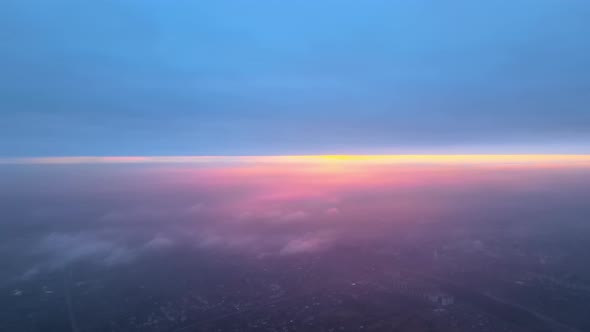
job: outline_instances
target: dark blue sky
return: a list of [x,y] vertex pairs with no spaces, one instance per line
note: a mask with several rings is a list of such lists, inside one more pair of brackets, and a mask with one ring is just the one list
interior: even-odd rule
[[89,0],[2,0],[0,4],[0,156],[119,155],[224,155],[465,152],[470,153],[590,153],[590,2],[583,0],[430,1],[262,0],[239,1]]

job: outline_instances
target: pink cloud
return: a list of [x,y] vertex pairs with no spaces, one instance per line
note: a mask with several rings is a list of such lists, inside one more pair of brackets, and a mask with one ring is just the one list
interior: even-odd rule
[[308,218],[308,214],[306,212],[302,211],[298,211],[290,213],[284,214],[279,217],[280,222],[293,222],[303,220],[307,218]]
[[338,215],[340,214],[340,210],[338,208],[334,207],[330,208],[329,208],[324,211],[324,214],[328,216],[333,216]]
[[294,239],[290,241],[280,250],[280,254],[285,255],[297,254],[315,252],[324,249],[328,246],[331,241],[331,237],[330,237],[325,234],[319,234],[310,234],[303,237]]

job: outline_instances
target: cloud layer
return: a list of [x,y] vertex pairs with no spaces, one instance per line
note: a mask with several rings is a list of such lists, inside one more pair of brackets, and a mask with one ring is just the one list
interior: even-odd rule
[[3,216],[0,226],[0,259],[7,265],[3,273],[12,277],[31,278],[43,273],[62,269],[73,264],[90,263],[106,268],[114,265],[130,263],[157,253],[225,252],[254,257],[274,257],[315,254],[357,242],[385,243],[417,236],[416,227],[435,232],[444,229],[446,224],[512,222],[517,232],[518,221],[529,223],[528,230],[555,218],[563,222],[575,221],[589,212],[584,198],[588,196],[590,168],[584,164],[487,164],[417,165],[334,163],[228,164],[223,166],[173,165],[154,164],[102,166],[80,165],[22,166],[17,173],[11,166],[0,167],[0,176],[7,185],[0,188]]

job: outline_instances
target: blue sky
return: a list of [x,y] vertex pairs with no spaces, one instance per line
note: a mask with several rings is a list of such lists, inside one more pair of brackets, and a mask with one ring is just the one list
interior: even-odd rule
[[0,5],[0,157],[108,155],[230,155],[384,153],[590,153],[590,2],[580,0],[440,1],[253,0],[249,1],[209,0],[197,1],[115,0],[89,1],[71,0],[3,0]]

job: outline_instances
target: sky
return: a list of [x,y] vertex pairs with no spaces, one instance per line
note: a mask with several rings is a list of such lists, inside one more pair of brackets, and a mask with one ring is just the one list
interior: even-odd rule
[[384,154],[415,153],[590,153],[590,3],[584,0],[438,1],[259,0],[255,1],[223,0],[183,1],[144,0],[2,0],[0,4],[0,157],[222,155]]

